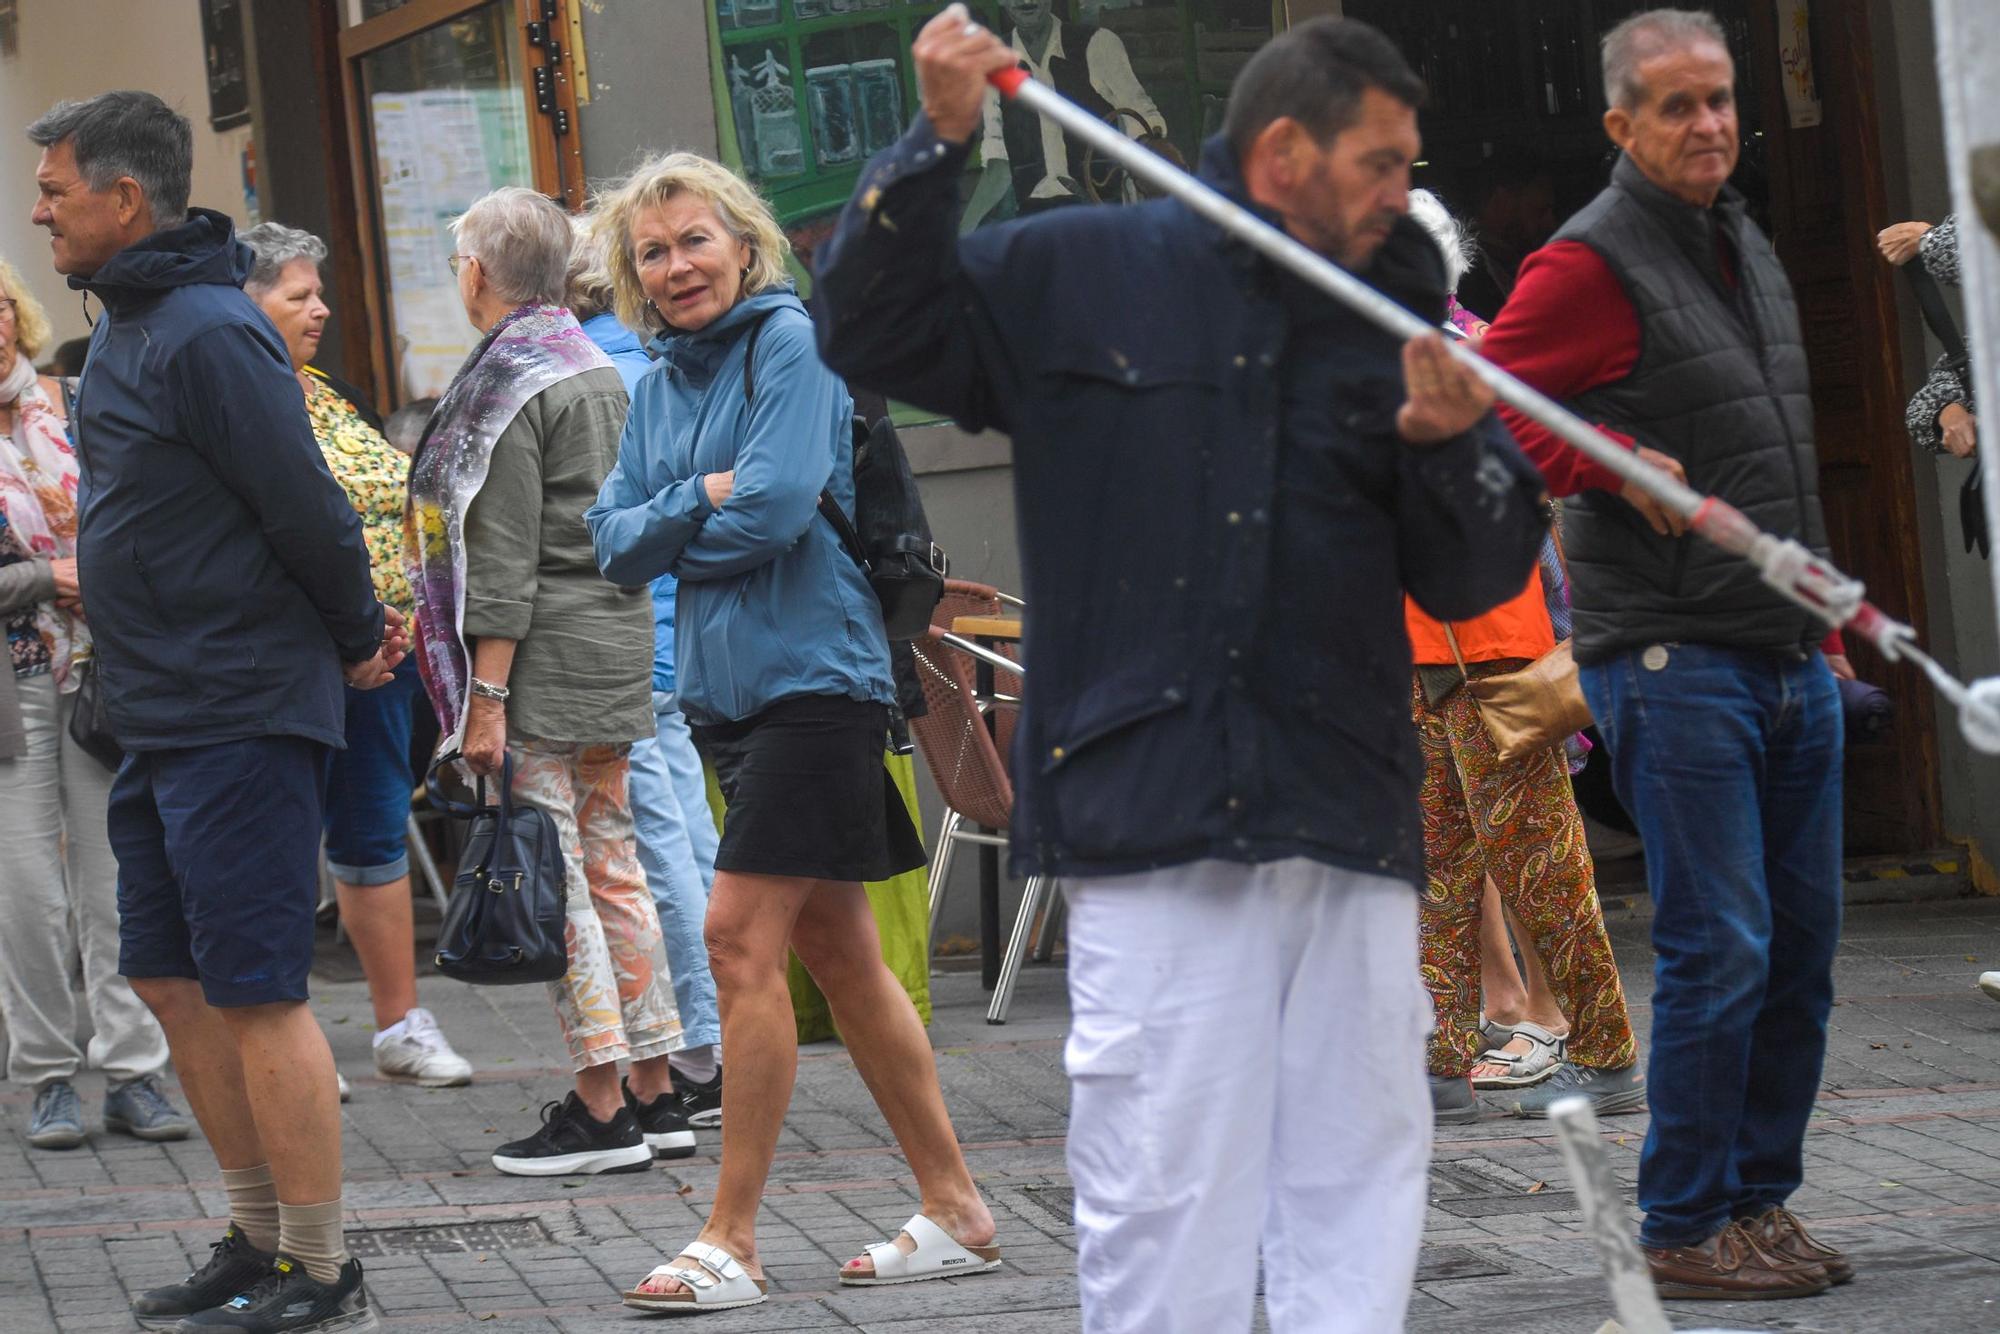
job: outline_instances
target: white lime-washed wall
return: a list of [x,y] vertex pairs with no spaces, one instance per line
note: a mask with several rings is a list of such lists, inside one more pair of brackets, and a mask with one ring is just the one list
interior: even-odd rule
[[192,0],[26,0],[18,6],[18,49],[13,57],[0,57],[0,251],[25,277],[30,290],[48,310],[59,341],[89,333],[79,298],[49,266],[47,234],[28,221],[35,197],[34,171],[41,152],[25,138],[25,127],[59,99],[78,99],[113,89],[142,89],[157,94],[194,122],[193,203],[232,215],[241,226],[246,219],[241,157],[252,133],[247,123],[219,133],[209,128],[205,63],[199,6]]

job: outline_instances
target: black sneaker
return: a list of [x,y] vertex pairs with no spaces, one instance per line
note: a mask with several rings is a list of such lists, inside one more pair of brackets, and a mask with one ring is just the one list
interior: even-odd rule
[[213,1244],[210,1260],[180,1283],[153,1289],[132,1299],[132,1311],[141,1328],[171,1331],[185,1318],[218,1306],[257,1284],[270,1273],[277,1257],[256,1248],[232,1225],[219,1242]]
[[696,1152],[696,1138],[683,1109],[681,1101],[671,1089],[648,1103],[639,1101],[629,1088],[629,1081],[620,1080],[626,1107],[637,1121],[646,1144],[661,1159],[687,1158]]
[[689,1124],[697,1128],[715,1128],[720,1126],[722,1119],[722,1076],[720,1070],[707,1082],[695,1082],[669,1064],[674,1094],[678,1096]]
[[291,1258],[280,1255],[262,1281],[219,1306],[188,1317],[178,1326],[178,1334],[208,1334],[212,1331],[241,1331],[247,1334],[290,1334],[294,1332],[368,1331],[379,1328],[379,1322],[368,1301],[359,1261],[349,1258],[332,1284],[315,1280]]
[[490,1161],[503,1173],[526,1176],[550,1176],[650,1170],[653,1154],[630,1107],[621,1105],[609,1122],[600,1123],[593,1118],[574,1091],[561,1102],[546,1103],[542,1112],[543,1126],[535,1135],[500,1146]]

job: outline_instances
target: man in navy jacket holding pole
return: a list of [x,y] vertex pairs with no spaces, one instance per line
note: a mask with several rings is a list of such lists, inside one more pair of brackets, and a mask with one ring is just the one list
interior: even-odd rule
[[[1491,394],[1432,337],[1403,346],[1174,201],[1062,210],[958,237],[958,188],[991,72],[1013,66],[1014,52],[952,5],[915,43],[924,114],[866,170],[819,267],[817,294],[825,359],[854,382],[1012,436],[1032,681],[1014,752],[1014,869],[1061,875],[1070,896],[1071,1137],[1086,1330],[1160,1333],[1248,1329],[1261,1252],[1272,1329],[1380,1333],[1401,1328],[1421,1234],[1431,1116],[1422,1050],[1431,1015],[1417,969],[1420,765],[1409,713],[1410,658],[1400,610],[1405,588],[1436,617],[1466,619],[1519,592],[1541,541],[1540,480],[1490,413]],[[1274,39],[1244,68],[1201,171],[1210,184],[1434,322],[1443,316],[1442,262],[1433,242],[1404,215],[1422,85],[1388,41],[1361,23],[1316,19]]]

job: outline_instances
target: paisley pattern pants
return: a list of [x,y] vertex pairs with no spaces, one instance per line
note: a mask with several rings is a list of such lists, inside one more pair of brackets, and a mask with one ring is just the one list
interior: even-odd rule
[[1505,904],[1539,956],[1553,993],[1570,1022],[1569,1059],[1582,1066],[1619,1069],[1636,1061],[1636,1044],[1596,892],[1593,867],[1560,745],[1513,763],[1501,761],[1468,691],[1459,688],[1432,707],[1415,683],[1412,707],[1426,769],[1421,791],[1427,876],[1420,917],[1422,972],[1438,1015],[1429,1050],[1429,1070],[1433,1075],[1464,1076],[1485,1046],[1478,1030],[1481,992],[1479,930],[1483,883],[1490,873]]

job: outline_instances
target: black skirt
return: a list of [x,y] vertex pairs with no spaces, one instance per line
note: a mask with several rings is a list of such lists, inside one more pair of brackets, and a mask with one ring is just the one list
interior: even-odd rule
[[783,700],[746,719],[732,723],[690,726],[697,749],[714,768],[727,809],[715,865],[718,871],[854,882],[882,881],[925,864],[927,857],[901,794],[884,762],[889,712],[882,704],[831,696],[806,696]]

